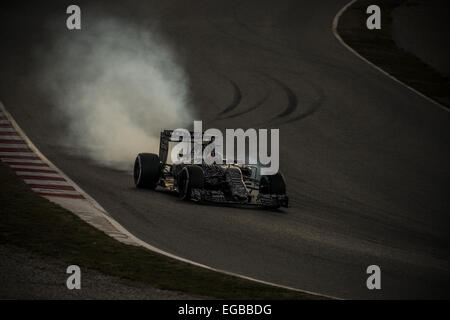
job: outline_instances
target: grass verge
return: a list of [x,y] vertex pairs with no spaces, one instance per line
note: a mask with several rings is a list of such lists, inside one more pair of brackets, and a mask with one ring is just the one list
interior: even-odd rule
[[37,195],[29,189],[23,181],[19,179],[9,167],[0,162],[0,243],[15,245],[44,255],[51,256],[69,264],[75,263],[82,267],[98,270],[106,274],[145,283],[157,288],[178,291],[208,297],[222,299],[318,299],[316,296],[269,286],[207,270],[160,255],[143,248],[122,244],[86,223],[70,212]]
[[[343,40],[351,47],[361,55],[402,82],[424,94],[448,108],[450,108],[450,80],[444,76],[420,59],[411,53],[397,46],[393,38],[392,11],[397,7],[403,4],[406,0],[397,0],[383,1],[379,3],[374,3],[370,0],[359,0],[350,6],[342,15],[339,20],[337,31]],[[380,6],[381,10],[381,30],[370,30],[366,28],[366,20],[368,16],[366,12],[367,7],[372,4],[376,4]]]

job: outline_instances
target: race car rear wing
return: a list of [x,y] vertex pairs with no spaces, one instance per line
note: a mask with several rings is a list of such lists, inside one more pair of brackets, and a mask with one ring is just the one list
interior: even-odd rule
[[[160,159],[163,164],[166,164],[168,155],[169,147],[169,142],[178,142],[182,141],[181,138],[174,139],[172,138],[172,134],[174,130],[163,130],[160,135],[160,139],[159,156]],[[197,136],[197,138],[201,138],[202,140],[203,145],[209,144],[212,141],[214,141],[214,136],[209,136],[202,132],[200,137]],[[191,142],[193,143],[196,136],[199,133],[194,133],[194,131],[190,131],[191,137]]]

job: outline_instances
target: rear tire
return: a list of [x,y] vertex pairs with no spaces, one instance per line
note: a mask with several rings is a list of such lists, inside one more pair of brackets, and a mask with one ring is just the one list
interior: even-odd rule
[[136,187],[139,188],[155,189],[161,175],[161,165],[160,160],[158,155],[150,153],[140,153],[136,158],[134,166],[134,170],[133,174]]
[[179,196],[181,200],[186,200],[184,201],[190,200],[191,196],[191,192],[193,188],[203,189],[204,185],[204,179],[203,170],[201,167],[193,165],[189,165],[184,167],[178,177],[177,183],[178,187]]

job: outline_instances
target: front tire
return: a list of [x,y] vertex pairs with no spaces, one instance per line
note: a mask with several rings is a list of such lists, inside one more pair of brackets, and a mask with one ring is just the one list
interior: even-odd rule
[[178,177],[178,181],[177,182],[179,195],[180,199],[185,201],[190,200],[191,196],[191,191],[195,188],[199,189],[203,189],[204,185],[204,179],[203,170],[201,167],[193,165],[189,165],[184,167]]
[[155,189],[160,178],[161,174],[161,163],[158,155],[150,153],[140,153],[136,158],[133,172],[134,182],[137,188]]

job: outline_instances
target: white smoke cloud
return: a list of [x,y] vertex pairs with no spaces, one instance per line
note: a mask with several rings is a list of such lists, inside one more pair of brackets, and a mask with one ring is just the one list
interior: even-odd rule
[[158,153],[159,134],[162,129],[185,127],[192,123],[192,116],[188,106],[187,79],[177,61],[172,50],[160,37],[148,30],[143,30],[131,24],[112,19],[102,19],[77,32],[65,32],[63,36],[57,37],[49,51],[45,52],[46,59],[38,71],[43,90],[47,93],[55,107],[55,115],[64,121],[67,127],[67,132],[62,142],[84,151],[88,157],[105,165],[120,169],[130,168],[137,153],[142,152]]

